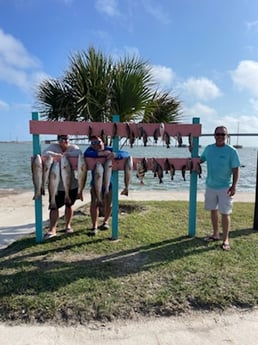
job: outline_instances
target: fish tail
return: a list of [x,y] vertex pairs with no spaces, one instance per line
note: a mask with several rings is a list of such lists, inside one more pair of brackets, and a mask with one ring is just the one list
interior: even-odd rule
[[126,195],[127,197],[129,193],[128,192],[128,188],[125,188],[125,190],[124,188],[120,194],[122,195]]

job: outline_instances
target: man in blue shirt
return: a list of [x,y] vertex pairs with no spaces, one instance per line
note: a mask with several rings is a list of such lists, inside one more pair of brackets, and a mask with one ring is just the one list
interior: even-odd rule
[[205,209],[211,211],[211,218],[213,229],[213,234],[205,239],[208,241],[215,241],[219,240],[219,212],[221,215],[223,233],[222,238],[222,244],[221,246],[223,250],[230,250],[229,239],[229,232],[231,219],[230,214],[232,213],[233,197],[236,192],[236,187],[239,177],[240,160],[236,149],[226,143],[228,133],[227,128],[223,126],[220,126],[215,129],[214,135],[215,139],[215,143],[207,146],[200,157],[201,163],[206,161],[207,165],[206,189],[205,194]]
[[[94,170],[92,171],[91,192],[91,200],[90,211],[92,223],[92,227],[89,233],[90,236],[96,236],[98,229],[105,230],[109,229],[109,225],[108,222],[111,215],[111,211],[112,209],[111,205],[112,201],[112,181],[110,181],[108,193],[104,192],[104,185],[102,190],[103,208],[98,205],[98,201],[94,184]],[[101,138],[97,136],[93,136],[89,139],[91,140],[91,145],[86,149],[84,153],[84,157],[89,157],[93,158],[104,157],[105,160],[112,159],[120,159],[128,157],[128,153],[124,151],[120,151],[117,153],[113,153],[113,148],[110,146],[106,146]],[[104,218],[103,224],[98,227],[98,216],[102,210]]]

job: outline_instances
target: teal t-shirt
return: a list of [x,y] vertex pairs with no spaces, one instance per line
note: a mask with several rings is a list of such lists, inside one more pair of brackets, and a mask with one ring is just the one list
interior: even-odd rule
[[221,147],[217,146],[215,144],[211,144],[206,147],[200,157],[201,161],[206,161],[207,165],[207,169],[206,186],[213,189],[220,189],[227,188],[231,185],[232,181],[232,169],[240,166],[240,161],[239,156],[237,150],[233,147],[227,144]]

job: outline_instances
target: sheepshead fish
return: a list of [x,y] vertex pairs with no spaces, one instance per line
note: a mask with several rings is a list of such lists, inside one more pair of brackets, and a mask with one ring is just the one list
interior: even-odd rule
[[65,199],[64,201],[65,205],[70,206],[71,204],[71,202],[69,194],[69,190],[71,189],[72,173],[72,168],[69,160],[67,156],[65,155],[64,154],[61,158],[61,177],[63,182],[65,193]]
[[83,190],[84,190],[87,178],[87,174],[88,170],[86,162],[84,157],[82,153],[80,153],[78,157],[77,170],[78,188],[78,193],[77,198],[83,201]]
[[44,159],[43,168],[43,177],[42,190],[42,194],[45,195],[45,188],[48,182],[49,178],[50,169],[53,163],[53,156],[49,155],[47,155],[45,161]]
[[112,171],[112,159],[107,159],[104,164],[103,181],[104,193],[108,195],[110,183],[111,179]]
[[174,178],[175,173],[176,169],[175,171],[175,167],[172,162],[170,165],[170,172],[171,180],[175,179]]
[[59,161],[55,160],[52,165],[50,171],[49,176],[49,180],[48,187],[50,203],[49,204],[49,208],[50,210],[54,210],[57,209],[55,198],[56,195],[58,191],[58,187],[60,180],[60,165]]
[[166,147],[169,148],[170,148],[170,135],[165,131],[163,135],[164,140],[166,144]]
[[95,166],[94,173],[93,182],[97,200],[97,205],[100,206],[103,204],[102,199],[102,188],[103,178],[104,168],[101,162],[97,162]]
[[158,176],[159,180],[159,183],[163,183],[163,176],[164,178],[163,170],[162,166],[158,163],[156,159],[153,158],[153,169],[154,177]]
[[145,158],[141,159],[143,160],[137,162],[136,165],[137,174],[136,175],[138,179],[139,179],[141,184],[144,184],[143,180],[145,175],[145,173],[147,170],[147,162]]
[[43,167],[42,160],[40,155],[38,154],[36,154],[33,158],[31,167],[32,171],[32,178],[34,186],[35,191],[34,193],[33,200],[40,198],[43,193],[42,190],[42,185]]
[[120,194],[128,196],[129,192],[129,184],[130,184],[132,179],[133,165],[133,161],[132,156],[128,156],[125,161],[124,172],[124,183],[125,187]]

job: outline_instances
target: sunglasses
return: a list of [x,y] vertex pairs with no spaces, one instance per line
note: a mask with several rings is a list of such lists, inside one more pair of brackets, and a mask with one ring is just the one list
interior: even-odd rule
[[69,141],[69,138],[60,138],[60,141]]
[[224,133],[215,133],[215,136],[221,136],[225,137],[227,135]]
[[94,140],[96,141],[91,141],[91,145],[99,145],[101,142],[98,140]]

